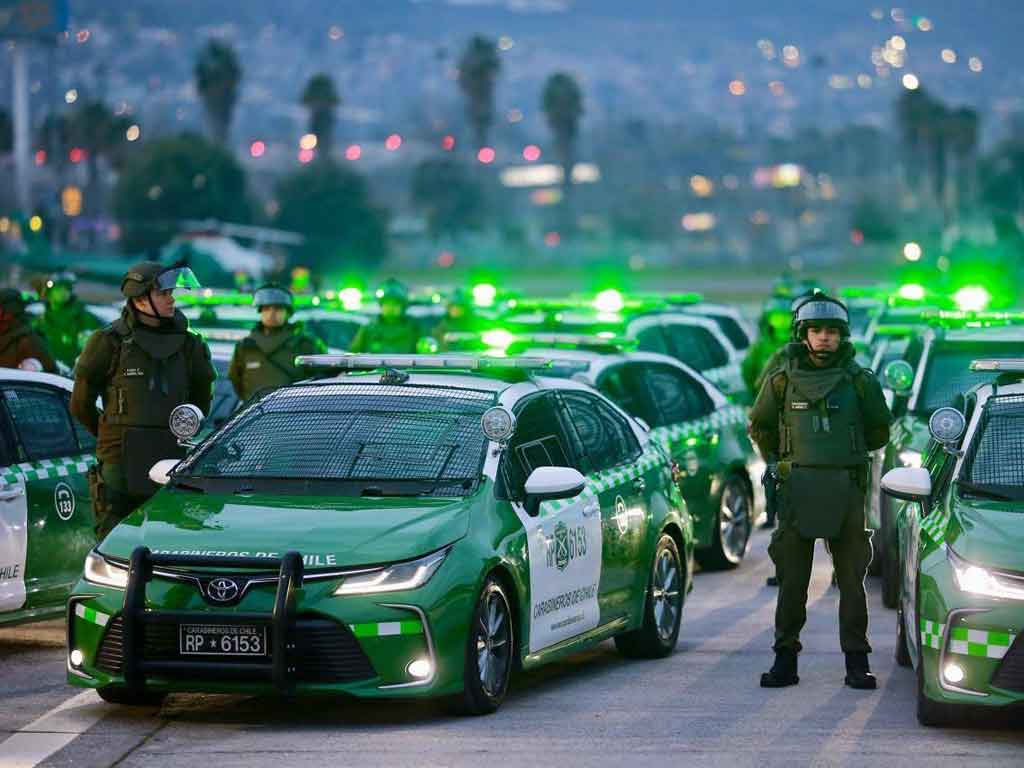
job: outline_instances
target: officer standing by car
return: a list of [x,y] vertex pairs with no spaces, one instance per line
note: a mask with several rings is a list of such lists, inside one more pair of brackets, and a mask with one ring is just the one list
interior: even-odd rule
[[[90,486],[95,514],[97,540],[101,540],[113,527],[153,494],[158,487],[149,479],[149,469],[157,460],[181,457],[184,452],[168,428],[170,412],[179,405],[192,403],[208,414],[216,375],[208,346],[200,336],[189,331],[187,318],[175,308],[174,289],[196,289],[200,285],[188,267],[168,267],[149,260],[132,266],[122,280],[121,291],[127,300],[119,320],[91,335],[77,363],[70,411],[98,439],[96,449],[98,464],[90,470]],[[96,409],[97,396],[102,399],[103,413]]]
[[385,353],[408,354],[415,353],[422,332],[418,325],[407,313],[409,301],[408,291],[402,283],[392,279],[384,283],[378,293],[380,312],[378,319],[364,326],[358,331],[349,348],[352,353]]
[[36,321],[35,328],[46,341],[54,357],[69,368],[73,368],[82,348],[81,343],[82,333],[98,329],[101,325],[99,320],[87,311],[74,292],[76,276],[70,272],[62,271],[51,276],[46,282],[43,295],[46,305],[44,312]]
[[254,305],[260,314],[260,321],[247,337],[236,346],[230,365],[228,374],[239,400],[244,402],[260,392],[290,384],[307,377],[307,373],[293,364],[297,355],[319,354],[327,351],[326,346],[317,338],[305,332],[301,324],[289,323],[294,308],[292,294],[285,288],[275,285],[265,285],[254,293]]
[[801,647],[799,636],[806,620],[806,604],[816,539],[825,539],[831,552],[840,596],[839,617],[841,646],[846,658],[846,685],[860,689],[875,689],[876,681],[869,667],[868,616],[864,580],[871,557],[870,533],[865,530],[864,495],[867,487],[868,453],[887,444],[890,415],[875,375],[854,362],[855,351],[849,340],[849,316],[844,304],[821,293],[807,298],[794,308],[797,341],[786,346],[783,364],[769,372],[750,414],[751,434],[768,463],[777,462],[780,481],[779,526],[772,536],[768,551],[777,568],[779,591],[775,620],[774,665],[761,679],[762,687],[781,687],[799,683],[797,660]]
[[12,288],[0,289],[0,367],[17,368],[55,373],[58,369],[44,341],[33,328],[26,313],[26,304],[19,290]]
[[464,288],[456,288],[448,299],[445,315],[434,327],[431,332],[432,338],[436,340],[440,351],[447,351],[451,341],[446,337],[452,333],[468,333],[477,329],[477,320],[471,295]]

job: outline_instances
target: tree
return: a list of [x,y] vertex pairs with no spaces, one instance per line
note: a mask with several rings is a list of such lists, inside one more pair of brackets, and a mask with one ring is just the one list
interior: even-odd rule
[[13,149],[13,124],[9,112],[4,109],[0,109],[0,154],[9,154]]
[[310,78],[302,94],[301,101],[309,112],[309,132],[317,136],[317,155],[324,158],[330,158],[333,145],[335,118],[335,109],[340,105],[341,101],[333,80],[328,74],[320,73]]
[[482,36],[474,36],[469,42],[459,62],[458,69],[458,84],[465,97],[467,116],[473,129],[477,148],[487,146],[489,133],[494,121],[494,96],[495,84],[501,65],[496,46],[493,41]]
[[444,235],[457,235],[459,232],[479,226],[484,212],[483,195],[480,186],[462,164],[450,156],[424,160],[415,169],[411,186],[411,195],[414,205],[424,212],[431,237],[435,239]]
[[307,239],[298,254],[302,264],[316,273],[339,273],[351,267],[370,268],[383,260],[387,251],[387,215],[372,203],[367,183],[364,177],[326,158],[321,162],[310,164],[281,180],[277,185],[276,193],[279,209],[275,219],[276,226],[297,232]]
[[126,117],[115,116],[103,102],[96,100],[83,103],[67,120],[65,137],[68,147],[76,147],[85,151],[87,193],[86,198],[92,208],[96,208],[99,204],[96,183],[98,179],[98,165],[100,157],[109,157],[126,143],[125,132],[130,122]]
[[207,114],[211,138],[222,145],[227,142],[234,109],[237,101],[239,85],[242,77],[242,71],[235,52],[229,44],[216,40],[209,40],[198,56],[195,65],[195,76],[197,89]]
[[158,249],[180,231],[182,220],[210,218],[228,222],[247,223],[251,220],[251,210],[247,194],[245,173],[229,152],[195,134],[183,134],[176,137],[154,141],[143,147],[138,156],[129,161],[119,178],[113,194],[113,209],[122,231],[121,248],[129,253]]
[[578,136],[580,120],[584,112],[582,93],[575,79],[567,73],[559,72],[550,76],[544,86],[541,105],[554,140],[556,156],[563,169],[563,211],[565,218],[565,226],[572,227],[571,216],[570,198],[572,186],[572,172],[575,162],[575,147]]

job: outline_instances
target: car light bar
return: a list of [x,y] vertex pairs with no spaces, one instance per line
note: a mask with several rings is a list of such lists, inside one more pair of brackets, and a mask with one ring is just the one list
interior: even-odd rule
[[239,342],[249,336],[250,330],[239,328],[204,328],[200,327],[191,329],[206,339],[210,341]]
[[631,346],[635,346],[635,342],[625,337],[619,336],[610,331],[593,334],[562,334],[555,332],[531,332],[514,334],[512,343],[539,343],[572,346],[604,347],[622,349]]
[[1002,322],[1007,323],[1024,322],[1024,312],[1019,311],[1005,312],[990,311],[936,310],[922,313],[922,318],[928,320],[935,320],[949,322]]
[[351,370],[373,370],[382,368],[417,369],[498,370],[502,369],[539,370],[549,368],[551,364],[549,359],[534,357],[504,357],[498,358],[469,355],[423,355],[415,354],[391,355],[342,354],[322,354],[318,355],[300,355],[295,358],[295,365],[305,367],[336,368]]
[[1024,373],[1024,358],[1016,359],[980,359],[972,361],[969,367],[971,371],[1012,372],[1020,372]]

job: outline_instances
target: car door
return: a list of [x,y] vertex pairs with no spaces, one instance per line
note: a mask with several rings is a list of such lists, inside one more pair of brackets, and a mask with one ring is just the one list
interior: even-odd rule
[[0,407],[0,622],[4,621],[4,615],[17,611],[24,607],[26,599],[25,572],[27,552],[28,517],[24,478],[17,465],[17,456],[13,432],[4,412]]
[[580,469],[580,464],[558,414],[558,403],[552,393],[542,393],[523,399],[513,410],[516,416],[516,431],[502,457],[499,472],[500,483],[499,496],[509,500],[526,533],[530,582],[529,631],[528,654],[534,654],[595,629],[602,621],[599,599],[602,556],[600,505],[592,493],[585,492],[574,499],[544,502],[537,517],[526,514],[524,485],[531,472],[541,466],[566,466]]
[[636,465],[642,449],[626,419],[603,399],[589,392],[579,391],[560,391],[559,395],[576,449],[582,456],[586,475],[593,485],[600,505],[603,558],[601,589],[602,618],[606,621],[628,615],[638,583],[646,583],[646,562],[642,556],[650,517],[646,504],[646,485],[649,481]]
[[81,573],[85,556],[94,543],[93,518],[86,473],[93,461],[91,437],[75,425],[68,411],[68,392],[46,383],[3,383],[2,410],[15,439],[19,473],[24,481],[28,529],[26,567],[26,608],[37,609],[62,603],[68,591]]

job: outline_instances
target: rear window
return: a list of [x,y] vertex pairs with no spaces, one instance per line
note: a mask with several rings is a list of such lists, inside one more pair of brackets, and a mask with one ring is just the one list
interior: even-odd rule
[[183,463],[177,474],[191,478],[334,482],[337,492],[347,495],[469,495],[478,485],[487,442],[481,430],[480,417],[495,401],[494,393],[475,390],[406,385],[326,384],[289,387],[276,390],[247,407]]
[[734,318],[728,315],[709,315],[736,350],[741,351],[748,348],[750,344],[750,340],[738,321]]
[[985,405],[973,441],[968,451],[960,477],[981,491],[992,491],[1017,500],[1024,499],[1024,395],[990,396]]
[[1020,358],[1022,345],[1018,343],[996,342],[936,342],[932,346],[915,408],[916,412],[928,416],[938,408],[951,405],[956,396],[967,391],[975,385],[992,381],[999,374],[991,371],[970,371],[969,366],[973,360],[981,358]]

